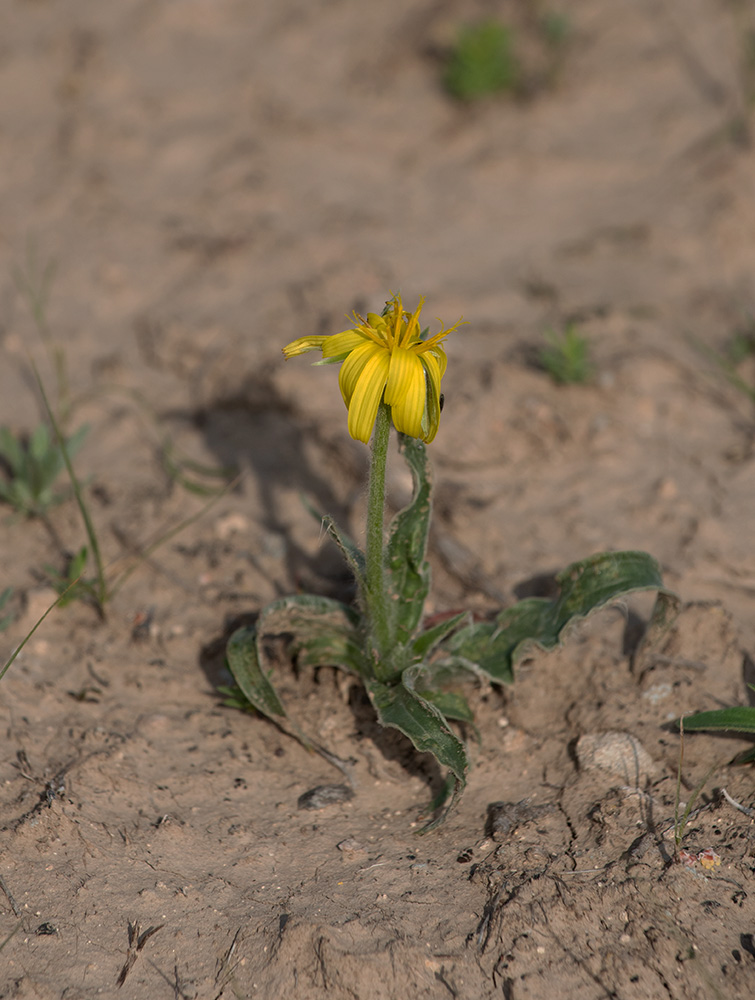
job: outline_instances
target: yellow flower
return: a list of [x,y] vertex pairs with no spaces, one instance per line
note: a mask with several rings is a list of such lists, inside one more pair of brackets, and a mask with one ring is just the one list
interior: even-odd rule
[[398,431],[429,443],[436,435],[440,418],[441,380],[448,364],[441,341],[460,324],[425,339],[418,323],[424,299],[413,314],[404,310],[400,295],[396,295],[388,302],[382,315],[368,313],[366,319],[354,312],[355,327],[334,335],[301,337],[282,349],[286,359],[314,350],[322,350],[323,360],[316,364],[341,363],[339,386],[348,411],[348,430],[353,438],[369,443],[381,400],[391,407],[392,420]]

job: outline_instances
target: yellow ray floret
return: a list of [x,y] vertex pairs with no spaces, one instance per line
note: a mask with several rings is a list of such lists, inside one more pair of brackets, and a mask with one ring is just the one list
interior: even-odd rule
[[403,310],[400,294],[388,301],[382,315],[368,313],[366,319],[355,312],[355,327],[337,334],[301,337],[282,349],[286,359],[314,350],[321,350],[323,360],[317,363],[341,363],[339,386],[348,411],[348,430],[353,438],[369,443],[380,402],[384,401],[391,409],[393,423],[398,431],[430,443],[437,433],[440,417],[441,380],[448,364],[442,342],[460,323],[425,339],[418,323],[424,299],[413,314]]

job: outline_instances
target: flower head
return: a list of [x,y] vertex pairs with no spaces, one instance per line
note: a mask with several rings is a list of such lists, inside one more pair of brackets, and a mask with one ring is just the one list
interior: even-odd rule
[[368,313],[366,319],[354,312],[355,327],[337,334],[301,337],[282,349],[287,359],[312,350],[321,350],[323,359],[316,364],[340,363],[339,384],[348,412],[348,430],[353,438],[368,443],[374,426],[380,401],[390,406],[394,425],[398,431],[429,443],[435,436],[439,425],[441,402],[440,386],[447,364],[447,357],[441,343],[459,324],[426,338],[427,330],[422,331],[418,322],[424,299],[413,314],[404,310],[400,294],[387,301],[383,314]]

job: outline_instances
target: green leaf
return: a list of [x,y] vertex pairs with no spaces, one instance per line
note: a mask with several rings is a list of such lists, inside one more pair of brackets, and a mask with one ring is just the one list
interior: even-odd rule
[[495,681],[502,683],[513,683],[513,668],[516,662],[526,651],[525,644],[534,641],[546,648],[554,646],[552,621],[554,610],[554,604],[546,599],[530,598],[519,603],[499,614],[494,622],[472,623],[454,634],[441,648],[453,663],[472,669],[476,667]]
[[[20,511],[30,516],[43,514],[49,507],[62,501],[66,496],[64,491],[58,493],[54,492],[54,483],[65,468],[65,455],[58,441],[51,438],[50,432],[45,424],[39,424],[25,442],[13,436],[6,428],[0,428],[0,453],[10,468],[11,476],[0,488],[0,498],[10,503]],[[88,430],[84,425],[66,442],[66,448],[73,453],[78,450]]]
[[18,441],[6,426],[0,429],[0,454],[6,461],[10,467],[11,472],[13,476],[17,476],[23,465],[23,451]]
[[569,566],[556,577],[561,592],[556,600],[529,598],[501,612],[493,622],[471,624],[452,635],[442,646],[443,651],[453,662],[475,664],[495,682],[512,683],[515,664],[534,647],[547,650],[556,648],[568,624],[585,617],[618,598],[638,590],[657,589],[663,612],[654,612],[652,622],[670,622],[674,608],[678,608],[678,598],[664,589],[659,566],[651,556],[642,552],[603,553]]
[[303,640],[295,640],[292,644],[292,652],[300,666],[313,667],[331,666],[348,670],[360,676],[367,676],[370,668],[364,657],[362,644],[351,636],[329,632],[322,635]]
[[67,576],[69,580],[74,580],[82,575],[88,558],[88,548],[84,544],[73,558],[70,563]]
[[[448,767],[454,776],[459,790],[465,785],[468,759],[464,744],[453,734],[440,710],[414,690],[410,689],[403,680],[390,686],[376,680],[367,680],[366,687],[381,724],[395,728],[407,736],[418,751],[431,753],[441,765]],[[404,671],[404,679],[409,671]]]
[[410,504],[396,515],[390,527],[387,548],[387,561],[390,595],[393,605],[396,642],[403,645],[409,642],[421,619],[430,584],[430,568],[425,558],[431,511],[431,483],[427,466],[426,449],[422,442],[402,434],[399,438],[401,452],[412,472],[414,480],[414,493]]
[[222,704],[223,706],[251,713],[256,711],[238,686],[219,685],[216,690],[218,694],[223,697]]
[[50,436],[46,424],[39,424],[33,431],[29,440],[28,451],[31,458],[34,462],[41,464],[48,454],[51,447]]
[[356,580],[360,593],[364,593],[366,588],[365,577],[365,556],[353,540],[339,529],[331,515],[325,515],[320,518],[325,529],[334,541],[344,557]]
[[305,594],[286,597],[274,602],[263,609],[255,626],[243,627],[232,634],[227,647],[228,665],[238,686],[251,704],[264,715],[276,719],[287,717],[287,713],[268,677],[273,667],[267,661],[263,641],[267,635],[290,634],[294,652],[300,651],[305,663],[321,666],[325,665],[340,666],[360,672],[355,657],[358,649],[360,617],[357,613],[340,602],[324,597]]
[[728,708],[702,712],[683,718],[684,732],[698,730],[742,732],[755,734],[755,707],[745,706],[736,706]]
[[229,668],[238,686],[251,705],[269,718],[285,718],[287,713],[274,688],[260,667],[256,629],[250,626],[238,629],[232,635],[228,643],[226,653]]
[[89,431],[89,424],[84,424],[67,439],[66,446],[70,457],[73,458],[80,449]]
[[295,644],[326,638],[331,634],[339,638],[358,643],[360,639],[359,628],[362,620],[358,612],[339,601],[318,595],[301,594],[282,598],[265,607],[260,614],[257,624],[259,635],[291,633]]
[[[2,611],[13,595],[13,586],[7,586],[0,594],[0,611]],[[0,631],[5,631],[13,621],[13,615],[6,615],[0,619]]]
[[561,572],[556,578],[562,594],[556,603],[556,622],[560,630],[569,621],[575,618],[582,618],[617,598],[639,590],[655,589],[664,591],[660,566],[654,558],[642,551],[626,551],[601,553],[571,565]]
[[[457,688],[460,681],[480,683],[481,674],[476,665],[472,670],[467,664],[451,663],[447,660],[426,661],[414,664],[405,671],[403,677],[405,685],[438,708],[446,718],[464,722],[474,725],[474,717],[466,699]],[[475,731],[479,737],[479,732],[475,726]]]
[[418,658],[425,658],[465,620],[471,616],[465,611],[451,616],[420,633],[415,639],[412,645],[414,655]]
[[456,691],[444,691],[417,686],[416,692],[419,696],[433,705],[440,711],[444,718],[463,722],[474,725],[474,715],[465,697]]

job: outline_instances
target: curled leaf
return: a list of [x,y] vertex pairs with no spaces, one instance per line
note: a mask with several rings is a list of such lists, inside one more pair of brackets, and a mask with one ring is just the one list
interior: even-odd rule
[[442,650],[448,660],[461,666],[476,666],[493,680],[502,683],[512,683],[516,663],[534,647],[549,650],[558,645],[567,626],[633,591],[652,589],[659,590],[652,620],[659,629],[662,622],[668,627],[678,608],[678,599],[663,587],[660,569],[655,559],[643,552],[628,551],[600,554],[569,566],[556,577],[561,592],[556,599],[528,598],[502,611],[492,622],[472,623],[458,630],[443,643]]

